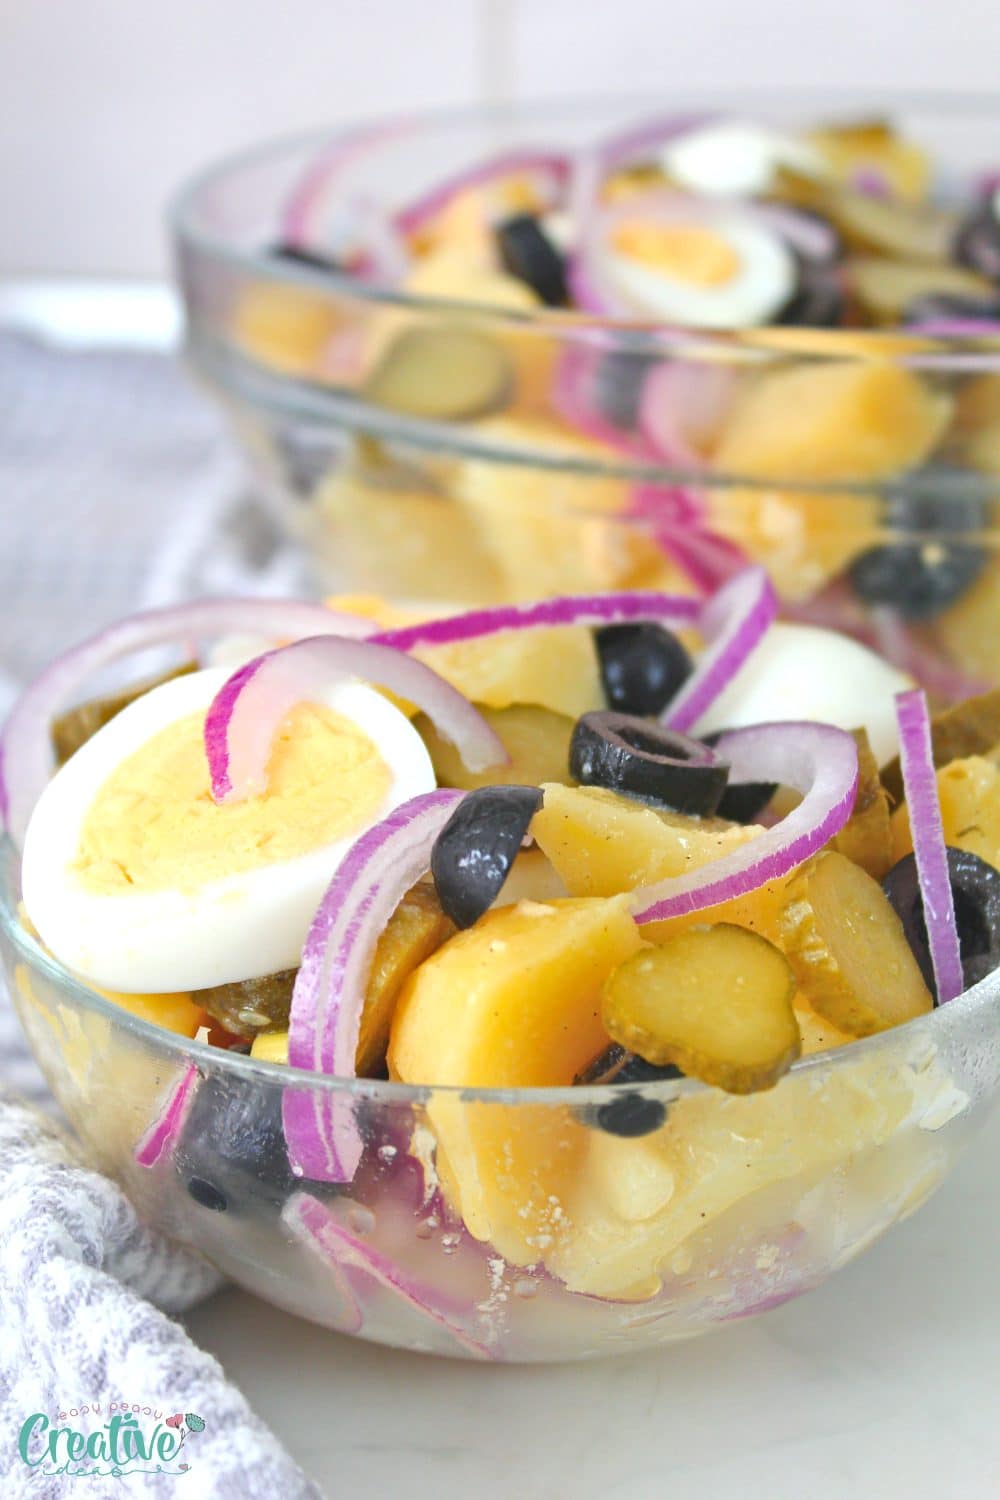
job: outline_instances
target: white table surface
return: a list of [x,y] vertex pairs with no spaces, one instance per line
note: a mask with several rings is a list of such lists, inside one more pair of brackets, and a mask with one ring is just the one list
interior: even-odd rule
[[227,1291],[187,1317],[191,1334],[220,1358],[255,1406],[332,1500],[354,1494],[444,1500],[785,1500],[994,1500],[1000,1488],[1000,1111],[932,1201],[824,1287],[763,1317],[702,1339],[639,1356],[581,1365],[485,1367],[391,1351],[313,1328],[236,1291]]

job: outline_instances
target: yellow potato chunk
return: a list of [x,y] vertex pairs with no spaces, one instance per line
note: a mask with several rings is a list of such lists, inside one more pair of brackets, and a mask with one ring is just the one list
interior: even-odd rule
[[800,1031],[792,1004],[796,981],[786,958],[772,943],[742,927],[723,924],[690,928],[662,945],[640,951],[614,972],[605,984],[602,1011],[606,1031],[622,1046],[657,1065],[674,1064],[686,1074],[734,1093],[749,1093],[772,1087],[801,1053]]
[[257,1060],[266,1061],[284,1065],[288,1064],[288,1031],[275,1031],[274,1032],[260,1033],[255,1037],[251,1046],[250,1055]]
[[[1000,866],[1000,765],[979,756],[972,756],[955,760],[938,770],[936,778],[946,844],[975,854],[994,866]],[[904,803],[894,813],[892,819],[892,850],[893,862],[912,852],[913,846],[908,809]]]
[[543,805],[532,821],[534,839],[555,867],[573,896],[610,896],[696,869],[727,853],[761,833],[759,827],[730,824],[718,819],[700,819],[657,809],[600,787],[570,787],[546,782]]
[[510,631],[441,647],[422,648],[414,652],[474,702],[495,709],[519,705],[538,705],[574,720],[586,712],[603,705],[604,699],[595,644],[589,628],[576,626],[564,626],[548,629]]
[[205,1012],[189,993],[131,994],[102,989],[97,986],[89,986],[134,1016],[186,1037],[193,1037],[207,1018]]
[[802,992],[812,1009],[839,1028],[856,1036],[866,1036],[930,1012],[934,1004],[908,944],[901,923],[877,881],[839,852],[826,851],[805,865],[788,884],[788,903],[782,917],[784,946]]
[[[412,975],[397,1005],[389,1048],[390,1076],[405,1082],[469,1086],[565,1085],[609,1043],[600,1018],[600,990],[606,976],[641,946],[625,898],[531,902],[494,910],[446,943]],[[562,1205],[590,1133],[564,1109],[474,1102],[446,1092],[433,1095],[426,1112],[438,1143],[437,1165],[445,1195],[475,1236],[492,1244],[500,1255],[521,1266],[538,1261],[565,1227]]]
[[892,195],[907,201],[919,201],[926,197],[931,182],[931,163],[927,154],[921,147],[894,134],[885,122],[877,120],[818,128],[808,133],[805,139],[822,157],[837,179],[844,182],[852,182],[858,172],[874,171],[884,178]]
[[428,749],[439,785],[469,790],[493,784],[531,785],[569,779],[569,745],[574,726],[573,718],[536,705],[515,704],[497,709],[476,705],[508,750],[511,763],[478,773],[470,772],[453,744],[441,736],[426,715],[418,715],[414,723]]

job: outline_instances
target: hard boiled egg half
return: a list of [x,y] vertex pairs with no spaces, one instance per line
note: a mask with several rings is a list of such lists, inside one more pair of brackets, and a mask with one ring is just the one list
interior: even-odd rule
[[332,687],[291,712],[274,739],[266,792],[241,802],[218,806],[212,798],[202,735],[206,711],[230,673],[225,668],[211,668],[164,683],[130,704],[80,748],[54,776],[35,807],[25,838],[22,871],[23,906],[43,941],[61,963],[96,985],[127,994],[190,991],[274,973],[298,966],[308,927],[332,874],[358,836],[401,803],[436,786],[434,772],[424,743],[403,714],[375,689],[349,681]]
[[609,219],[596,257],[598,276],[617,306],[637,317],[680,326],[708,329],[752,327],[768,321],[792,298],[798,279],[795,257],[783,240],[767,226],[737,208],[710,207],[681,199],[646,211],[640,201]]

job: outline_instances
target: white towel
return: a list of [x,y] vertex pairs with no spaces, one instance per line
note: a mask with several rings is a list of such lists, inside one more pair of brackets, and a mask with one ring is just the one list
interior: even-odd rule
[[[0,1495],[104,1497],[110,1492],[236,1500],[312,1500],[320,1494],[254,1413],[214,1359],[197,1348],[171,1318],[218,1287],[219,1277],[210,1267],[146,1229],[118,1187],[88,1165],[85,1150],[39,1108],[55,1111],[40,1074],[28,1054],[6,995],[0,992]],[[132,352],[62,352],[20,336],[0,335],[0,715],[21,681],[73,641],[137,607],[228,587],[267,593],[293,590],[301,564],[245,489],[231,446],[214,414],[168,357]],[[171,1416],[170,1446],[184,1439],[168,1470],[188,1462],[181,1489],[175,1472],[137,1474],[131,1479],[48,1476],[24,1464],[16,1442],[24,1422],[36,1413],[91,1434],[112,1418],[111,1403],[139,1405],[136,1423],[151,1430]],[[35,1429],[27,1452],[36,1457],[40,1432]],[[80,1403],[103,1407],[80,1416]]]

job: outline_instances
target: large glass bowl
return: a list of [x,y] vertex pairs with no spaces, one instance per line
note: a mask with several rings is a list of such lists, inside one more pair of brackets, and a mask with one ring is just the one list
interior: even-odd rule
[[[180,195],[172,219],[192,363],[224,406],[287,526],[309,547],[321,586],[461,604],[636,586],[705,590],[749,557],[769,567],[788,615],[847,628],[909,668],[943,699],[1000,677],[1000,564],[996,504],[1000,496],[1000,339],[880,330],[774,327],[716,334],[683,333],[546,308],[528,311],[398,292],[270,253],[287,233],[287,205],[305,189],[324,225],[373,202],[389,213],[450,173],[491,155],[539,145],[571,152],[651,114],[727,111],[784,124],[884,113],[930,151],[939,170],[934,192],[948,202],[988,167],[997,124],[996,101],[883,95],[875,99],[609,100],[445,114],[271,143],[208,170]],[[502,396],[489,413],[459,419],[402,411],[372,374],[394,339],[455,329],[490,342],[507,374]]]
[[[632,1350],[695,1336],[727,1321],[756,1314],[815,1287],[924,1202],[942,1181],[986,1111],[1000,1081],[1000,971],[935,1013],[877,1037],[804,1059],[770,1092],[738,1098],[687,1080],[638,1090],[667,1107],[663,1125],[638,1139],[607,1134],[598,1112],[622,1095],[622,1087],[459,1091],[320,1077],[189,1041],[134,1017],[75,980],[43,951],[18,920],[16,854],[4,844],[0,877],[0,945],[9,986],[32,1048],[66,1114],[103,1168],[119,1179],[148,1223],[206,1257],[242,1287],[311,1321],[387,1344],[442,1354],[511,1361],[583,1358]],[[352,1101],[366,1145],[350,1188],[293,1180],[279,1132],[282,1092],[292,1086],[322,1100]],[[184,1096],[187,1120],[151,1166],[135,1157],[172,1098]]]

